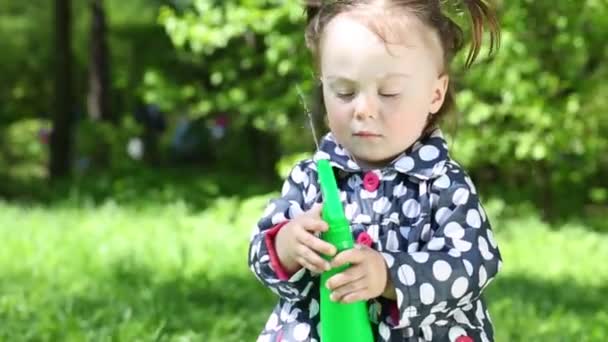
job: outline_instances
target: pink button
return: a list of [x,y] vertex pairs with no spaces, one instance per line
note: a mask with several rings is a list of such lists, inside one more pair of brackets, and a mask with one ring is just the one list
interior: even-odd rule
[[464,335],[462,335],[457,338],[455,342],[474,342],[472,338],[468,336]]
[[373,239],[371,237],[367,232],[362,232],[357,236],[356,243],[362,245],[369,247],[371,247],[373,243]]
[[380,183],[379,178],[375,173],[370,171],[365,174],[363,180],[363,186],[367,191],[372,192],[376,190],[378,188]]

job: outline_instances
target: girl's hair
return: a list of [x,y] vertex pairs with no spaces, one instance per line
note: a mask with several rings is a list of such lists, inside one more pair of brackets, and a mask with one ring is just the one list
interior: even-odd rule
[[[465,67],[470,68],[480,52],[485,25],[490,31],[490,45],[489,54],[493,54],[497,50],[500,40],[499,24],[495,13],[488,4],[486,0],[351,0],[335,0],[331,1],[317,0],[306,0],[307,25],[305,34],[306,44],[312,53],[315,63],[319,65],[321,37],[326,26],[337,15],[357,8],[362,5],[370,4],[379,1],[388,9],[389,4],[393,9],[402,10],[416,18],[427,27],[435,31],[439,37],[443,53],[443,69],[447,72],[453,58],[462,48],[464,44],[464,34],[460,26],[444,13],[442,6],[464,4],[465,9],[469,14],[471,25],[471,43]],[[455,101],[452,82],[449,83],[443,106],[435,115],[431,115],[424,130],[423,134],[430,132],[442,117],[453,109]],[[322,96],[319,95],[317,108],[324,108]],[[382,31],[372,28],[385,42],[387,38],[382,36]],[[317,89],[317,95],[322,94],[321,89]]]

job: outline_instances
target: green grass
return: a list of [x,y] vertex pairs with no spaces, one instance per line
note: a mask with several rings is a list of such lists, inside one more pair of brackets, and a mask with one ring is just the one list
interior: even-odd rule
[[580,224],[557,227],[546,226],[533,217],[527,218],[506,220],[496,227],[499,242],[505,264],[499,278],[493,283],[488,292],[493,318],[497,331],[497,341],[605,341],[608,337],[608,268],[605,263],[608,258],[608,235],[593,232]]
[[[269,197],[264,195],[245,198],[215,198],[198,211],[181,202],[139,205],[108,201],[98,204],[78,204],[68,201],[53,205],[0,203],[0,341],[254,341],[274,303],[274,296],[259,284],[247,269],[247,246],[251,228]],[[502,275],[489,287],[488,296],[498,341],[605,341],[608,336],[608,244],[608,236],[589,231],[583,223],[551,228],[543,224],[531,213],[521,218],[502,218],[494,223],[505,263]]]

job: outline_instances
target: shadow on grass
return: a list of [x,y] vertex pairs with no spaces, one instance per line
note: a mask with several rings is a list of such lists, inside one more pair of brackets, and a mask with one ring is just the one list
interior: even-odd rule
[[564,279],[557,281],[551,281],[535,279],[521,275],[510,275],[501,277],[491,284],[486,294],[495,326],[497,341],[604,341],[608,333],[608,302],[605,297],[608,292],[608,284],[600,287],[587,287],[577,284],[574,280]]
[[[228,273],[211,278],[202,271],[191,276],[184,276],[178,271],[174,274],[167,274],[126,261],[117,264],[109,272],[96,274],[78,291],[66,291],[61,286],[37,288],[39,292],[30,300],[10,305],[11,300],[4,301],[0,313],[3,323],[0,336],[11,341],[27,332],[33,340],[66,340],[84,336],[97,340],[144,340],[165,341],[183,338],[194,341],[253,341],[263,326],[276,299],[270,291],[262,287],[249,273],[239,274]],[[558,282],[547,282],[520,276],[501,277],[491,285],[487,293],[498,336],[514,341],[547,340],[573,340],[596,341],[591,337],[608,335],[608,315],[605,297],[608,287],[587,288],[566,280]],[[27,277],[8,277],[24,284],[8,283],[7,279],[0,283],[0,290],[35,282]],[[30,309],[29,314],[19,313],[24,307]]]
[[[185,340],[192,341],[252,341],[261,330],[274,304],[274,295],[263,288],[251,274],[236,275],[226,274],[211,279],[202,272],[188,277],[179,275],[163,275],[150,268],[137,266],[128,263],[118,264],[110,272],[94,274],[89,278],[84,274],[73,282],[84,282],[84,286],[75,290],[50,282],[43,286],[26,274],[4,277],[0,284],[0,293],[4,293],[6,297],[0,296],[0,317],[4,323],[0,327],[0,339],[5,340],[24,340],[48,341],[79,340],[84,337],[88,340],[134,341],[138,340],[153,341]],[[10,282],[6,279],[12,279],[18,282]]]
[[163,325],[161,334],[171,336],[191,330],[207,340],[249,340],[260,331],[274,303],[274,295],[262,287],[251,274],[226,274],[212,278],[200,273],[187,277],[173,277],[162,280],[153,280],[150,271],[142,268],[131,269],[119,267],[113,272],[119,295],[127,300],[135,290],[146,293],[136,299],[134,304],[141,301],[152,305],[155,320]]
[[608,294],[608,284],[601,287],[585,287],[576,283],[572,280],[561,280],[558,282],[551,282],[544,280],[533,279],[523,276],[503,276],[491,284],[488,289],[488,298],[493,301],[510,300],[514,302],[529,303],[536,309],[538,313],[545,317],[559,309],[563,309],[579,316],[592,315],[596,314],[600,311],[608,312],[608,302],[605,295]]
[[[154,272],[146,268],[118,266],[114,271],[113,276],[115,295],[128,303],[133,309],[133,319],[147,321],[151,327],[156,327],[154,338],[182,336],[188,332],[197,340],[212,341],[252,341],[261,329],[274,303],[274,295],[262,287],[251,274],[225,274],[211,279],[202,272],[188,277],[180,276],[154,280]],[[103,310],[102,306],[97,310]]]

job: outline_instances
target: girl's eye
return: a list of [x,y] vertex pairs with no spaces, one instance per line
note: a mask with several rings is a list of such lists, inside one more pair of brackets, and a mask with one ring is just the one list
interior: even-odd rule
[[341,93],[339,92],[335,94],[342,99],[347,99],[351,98],[354,94],[353,92],[343,92]]
[[400,95],[400,93],[380,93],[379,95],[383,97],[392,98],[394,98]]

